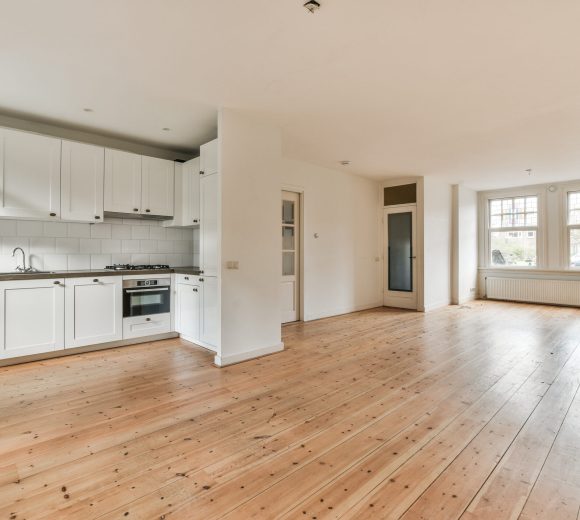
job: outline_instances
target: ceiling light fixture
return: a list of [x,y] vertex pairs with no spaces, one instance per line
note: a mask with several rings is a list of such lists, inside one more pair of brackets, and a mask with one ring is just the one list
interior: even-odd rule
[[83,111],[89,113],[93,112],[93,109],[91,108],[83,108]]
[[321,5],[318,1],[314,0],[308,0],[307,2],[303,4],[306,9],[311,13],[313,13],[319,9],[320,9]]
[[532,172],[532,170],[533,169],[529,168],[524,171],[526,171],[528,176],[531,176]]
[[344,160],[340,161],[340,164],[344,166],[347,166],[351,164],[351,161],[349,160]]
[[171,129],[167,127],[162,128],[163,131],[171,131]]

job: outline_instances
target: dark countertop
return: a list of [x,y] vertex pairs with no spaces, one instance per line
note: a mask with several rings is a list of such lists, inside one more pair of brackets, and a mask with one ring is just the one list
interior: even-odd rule
[[23,280],[46,279],[69,278],[99,276],[118,276],[139,275],[162,274],[169,274],[174,273],[178,274],[199,275],[201,274],[200,268],[195,266],[184,266],[166,269],[146,270],[128,270],[116,271],[103,269],[91,270],[75,270],[28,273],[12,272],[6,272],[0,273],[0,281],[14,281]]

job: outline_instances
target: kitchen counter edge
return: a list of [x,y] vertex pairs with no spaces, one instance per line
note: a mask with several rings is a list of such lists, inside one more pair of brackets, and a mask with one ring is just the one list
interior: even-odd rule
[[21,273],[17,272],[0,274],[0,282],[7,281],[16,281],[46,279],[75,278],[98,276],[114,276],[147,275],[170,274],[172,273],[198,276],[202,274],[200,268],[193,266],[186,266],[182,267],[176,267],[167,269],[135,270],[122,270],[118,271],[102,269],[90,270],[78,270],[56,271],[48,273]]

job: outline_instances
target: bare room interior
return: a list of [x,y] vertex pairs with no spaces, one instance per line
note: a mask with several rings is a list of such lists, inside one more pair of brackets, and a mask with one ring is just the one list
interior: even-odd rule
[[10,520],[202,520],[223,519],[580,520],[580,18],[580,3],[567,1],[407,2],[391,0],[213,0],[0,0],[0,518]]

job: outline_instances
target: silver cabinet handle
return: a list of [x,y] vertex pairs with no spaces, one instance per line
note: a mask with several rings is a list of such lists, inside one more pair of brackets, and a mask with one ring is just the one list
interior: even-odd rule
[[152,292],[161,291],[169,291],[169,287],[162,287],[164,288],[159,288],[136,289],[125,289],[126,292],[129,293]]
[[60,285],[61,282],[57,280],[52,283],[55,285]]
[[198,289],[197,288],[193,288],[193,292],[198,292]]
[[95,283],[98,283],[99,281],[99,279],[93,279],[94,284]]

